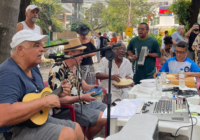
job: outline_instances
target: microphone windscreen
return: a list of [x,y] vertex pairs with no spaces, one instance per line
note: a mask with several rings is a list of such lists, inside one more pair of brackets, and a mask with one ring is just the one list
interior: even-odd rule
[[113,44],[113,48],[122,46],[122,43],[116,43],[114,46]]
[[50,48],[44,53],[44,57],[48,59],[50,54],[55,54],[56,56],[57,52],[57,48]]

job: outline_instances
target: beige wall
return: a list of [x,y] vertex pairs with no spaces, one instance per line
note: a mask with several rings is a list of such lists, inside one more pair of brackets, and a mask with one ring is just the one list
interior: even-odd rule
[[57,39],[61,38],[65,39],[69,39],[76,38],[77,37],[77,33],[75,32],[70,31],[68,30],[63,31],[65,32],[59,33],[58,31],[57,35]]

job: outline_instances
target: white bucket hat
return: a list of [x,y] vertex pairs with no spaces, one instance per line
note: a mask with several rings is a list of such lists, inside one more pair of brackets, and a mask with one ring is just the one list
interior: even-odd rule
[[37,34],[30,30],[22,30],[18,32],[13,36],[12,41],[10,44],[11,48],[17,47],[18,45],[25,41],[41,41],[39,40],[46,42],[48,40],[48,36],[46,35],[41,35]]
[[29,10],[38,9],[40,13],[40,8],[38,6],[34,5],[29,5],[28,7],[27,5],[26,12]]

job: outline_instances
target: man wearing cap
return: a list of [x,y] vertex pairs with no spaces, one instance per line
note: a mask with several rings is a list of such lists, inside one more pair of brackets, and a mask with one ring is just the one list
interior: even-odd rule
[[64,120],[60,120],[53,118],[49,116],[49,117],[46,123],[36,128],[29,128],[25,126],[24,122],[29,119],[44,108],[60,107],[60,103],[59,98],[64,97],[70,92],[70,84],[64,84],[66,80],[62,82],[63,91],[58,95],[49,95],[42,98],[37,99],[27,102],[21,102],[24,96],[29,93],[35,93],[39,92],[44,89],[44,86],[42,78],[38,68],[36,67],[41,61],[41,56],[44,50],[43,48],[42,41],[47,41],[49,36],[43,35],[39,35],[28,30],[22,30],[15,34],[10,45],[12,49],[11,52],[11,57],[4,61],[0,66],[0,126],[0,140],[9,140],[13,138],[17,140],[75,140],[79,139],[80,140],[85,139],[79,125],[71,121]]
[[21,22],[17,24],[17,28],[16,30],[17,32],[21,30],[31,30],[35,33],[43,35],[41,34],[43,34],[42,30],[39,26],[35,24],[38,18],[38,15],[40,11],[40,8],[35,5],[29,5],[26,9],[26,14],[25,12],[26,17],[26,20]]
[[[96,85],[88,85],[85,81],[81,79],[79,66],[81,63],[84,56],[83,55],[81,56],[76,57],[73,59],[67,59],[63,61],[55,63],[53,67],[51,69],[49,73],[49,77],[48,82],[50,86],[51,89],[54,90],[59,87],[63,79],[67,79],[67,82],[71,83],[71,93],[67,96],[64,97],[60,99],[61,103],[68,104],[74,104],[74,106],[76,114],[76,120],[80,125],[85,127],[89,127],[86,133],[86,135],[89,140],[91,139],[102,129],[106,122],[106,118],[102,118],[103,113],[104,109],[105,111],[106,105],[102,103],[95,100],[96,98],[92,97],[91,95],[95,93],[90,93],[82,94],[83,90],[87,91],[91,89],[92,88],[96,87]],[[79,38],[76,38],[68,41],[70,43],[64,46],[64,51],[65,55],[73,56],[75,55],[82,54],[86,46],[82,46],[81,42],[80,42]],[[54,117],[62,119],[70,119],[70,113],[69,109],[57,108],[59,109],[54,109]],[[83,104],[81,106],[80,104],[80,100],[81,100]]]

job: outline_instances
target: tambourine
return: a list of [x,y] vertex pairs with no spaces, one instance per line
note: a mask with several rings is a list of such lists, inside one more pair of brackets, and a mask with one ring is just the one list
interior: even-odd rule
[[91,92],[95,92],[96,93],[92,94],[92,97],[96,97],[103,96],[103,91],[101,87],[96,87],[91,89],[87,92],[89,93]]
[[120,88],[120,89],[124,88],[128,88],[128,87],[133,85],[133,80],[131,79],[124,78],[120,79],[120,82],[118,82],[114,81],[113,84],[116,88]]

